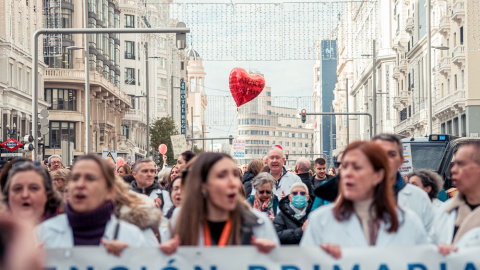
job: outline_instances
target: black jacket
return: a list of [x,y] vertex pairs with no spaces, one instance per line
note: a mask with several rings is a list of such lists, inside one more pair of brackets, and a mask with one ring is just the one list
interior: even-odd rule
[[335,201],[336,197],[338,196],[339,188],[340,175],[338,174],[339,175],[335,176],[330,180],[325,183],[314,190],[315,196],[317,196],[324,200],[332,202]]
[[244,186],[246,193],[246,197],[248,198],[251,194],[253,188],[252,185],[252,181],[255,176],[254,174],[248,171],[245,171],[244,175],[242,179],[242,182]]
[[297,174],[297,176],[299,176],[302,182],[308,187],[309,195],[311,196],[313,195],[314,197],[314,191],[310,177],[309,173],[304,173],[302,174]]
[[313,203],[311,198],[307,203],[307,207],[306,214],[302,219],[298,220],[294,217],[295,213],[291,207],[289,206],[290,202],[287,195],[280,201],[279,206],[280,211],[277,215],[274,220],[274,225],[282,245],[287,244],[293,244],[297,245],[299,244],[303,234],[302,226],[307,219],[311,209]]
[[144,194],[148,196],[150,196],[150,193],[161,188],[159,185],[157,180],[154,180],[153,184],[149,187],[145,189],[142,189],[138,187],[137,188],[137,184],[136,180],[131,182],[130,189],[138,193]]

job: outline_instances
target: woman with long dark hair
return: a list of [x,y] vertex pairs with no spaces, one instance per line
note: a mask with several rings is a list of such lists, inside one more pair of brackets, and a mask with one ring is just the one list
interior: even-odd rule
[[400,209],[396,204],[390,179],[387,155],[381,146],[374,142],[357,141],[348,145],[343,154],[340,176],[340,194],[336,203],[324,206],[316,210],[310,215],[307,227],[301,241],[301,246],[319,246],[335,258],[341,258],[341,248],[346,247],[417,245],[427,243],[427,234],[419,217],[408,209]]
[[185,180],[182,184],[182,203],[178,215],[174,217],[174,233],[175,237],[172,241],[171,249],[163,249],[167,254],[176,251],[175,243],[187,246],[219,246],[242,245],[255,245],[260,252],[267,253],[279,243],[274,227],[268,217],[248,207],[239,195],[239,191],[241,183],[238,178],[238,172],[235,162],[229,155],[221,153],[202,153],[190,166]]

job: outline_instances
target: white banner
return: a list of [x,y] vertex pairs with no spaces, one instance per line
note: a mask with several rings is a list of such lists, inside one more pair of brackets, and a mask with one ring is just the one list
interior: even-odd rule
[[158,249],[151,248],[139,249],[126,249],[120,258],[106,254],[104,248],[81,248],[48,250],[47,255],[47,264],[45,269],[50,270],[175,270],[217,270],[226,269],[257,270],[387,270],[480,270],[480,247],[460,250],[447,256],[439,254],[436,246],[430,245],[425,246],[386,248],[348,248],[342,249],[342,259],[336,260],[318,248],[283,247],[274,249],[269,255],[262,254],[252,247],[236,247],[220,248],[216,247],[204,248],[193,248],[181,247],[173,256],[166,256]]
[[404,161],[399,171],[402,175],[405,175],[413,171],[413,165],[411,151],[411,144],[409,143],[403,143],[403,151]]

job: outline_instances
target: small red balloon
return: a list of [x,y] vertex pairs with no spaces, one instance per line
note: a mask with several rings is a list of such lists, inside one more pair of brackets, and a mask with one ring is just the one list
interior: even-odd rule
[[124,164],[125,164],[125,162],[123,158],[121,157],[117,157],[117,163],[116,161],[117,165],[116,163],[117,167],[117,171],[118,169],[118,168]]
[[165,155],[167,152],[167,146],[164,144],[160,144],[162,145],[159,145],[158,149],[160,153],[160,154]]
[[229,78],[229,84],[231,93],[238,107],[252,100],[258,96],[265,87],[265,79],[261,75],[255,74],[251,74],[247,73],[244,69],[240,68],[234,68],[231,72]]

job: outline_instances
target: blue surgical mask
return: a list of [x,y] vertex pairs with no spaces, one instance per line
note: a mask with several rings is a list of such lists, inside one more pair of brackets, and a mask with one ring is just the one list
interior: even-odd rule
[[293,197],[292,195],[292,200],[291,202],[294,207],[298,209],[301,209],[305,207],[307,203],[307,200],[306,196],[302,195],[294,195]]

